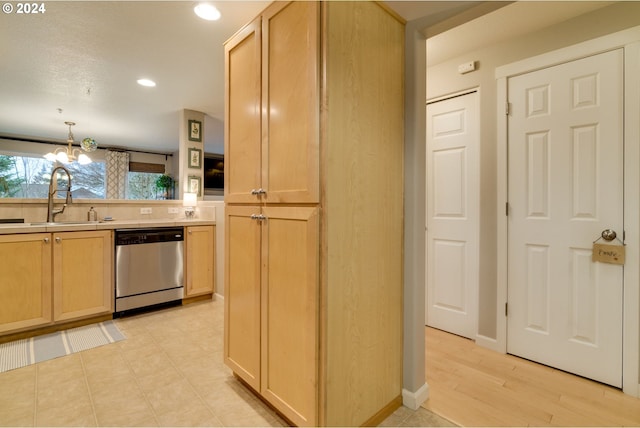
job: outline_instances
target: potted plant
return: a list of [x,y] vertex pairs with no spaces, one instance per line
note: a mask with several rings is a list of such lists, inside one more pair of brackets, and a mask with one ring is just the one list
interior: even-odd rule
[[155,182],[155,186],[156,190],[162,193],[163,199],[171,199],[172,189],[173,191],[174,182],[173,178],[169,175],[164,174],[157,178]]

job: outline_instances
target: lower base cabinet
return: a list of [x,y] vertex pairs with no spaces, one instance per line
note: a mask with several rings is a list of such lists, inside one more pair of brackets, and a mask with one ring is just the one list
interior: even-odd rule
[[215,226],[189,226],[185,228],[185,267],[184,271],[185,277],[185,297],[192,297],[202,295],[212,294],[215,290],[214,274],[215,258]]
[[3,262],[3,268],[0,274],[0,334],[22,331],[61,322],[65,322],[113,312],[113,240],[111,231],[84,231],[72,232],[0,235],[0,258]]
[[54,322],[65,321],[113,312],[113,250],[113,240],[111,231],[84,231],[82,232],[62,232],[53,234],[53,286],[54,294],[53,298]]
[[228,206],[226,215],[227,233],[226,244],[227,248],[225,298],[225,361],[235,373],[293,423],[302,426],[318,426],[318,369],[319,365],[318,334],[319,313],[318,274],[318,207],[266,207]]
[[2,260],[2,269],[0,273],[0,334],[15,331],[46,325],[52,323],[52,249],[50,232],[36,234],[0,235],[0,260]]

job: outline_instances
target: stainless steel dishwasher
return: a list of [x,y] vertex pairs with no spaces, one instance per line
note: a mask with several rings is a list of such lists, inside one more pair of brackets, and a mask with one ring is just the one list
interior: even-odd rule
[[172,228],[132,229],[115,229],[115,311],[117,317],[125,311],[161,304],[179,303],[184,295],[183,271],[184,243],[184,231],[182,227]]

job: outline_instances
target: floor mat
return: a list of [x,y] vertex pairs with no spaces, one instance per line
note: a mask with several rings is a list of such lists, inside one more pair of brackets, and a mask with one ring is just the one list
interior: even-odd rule
[[111,320],[99,323],[75,328],[35,337],[0,344],[0,373],[33,364],[119,341],[125,339],[124,335]]

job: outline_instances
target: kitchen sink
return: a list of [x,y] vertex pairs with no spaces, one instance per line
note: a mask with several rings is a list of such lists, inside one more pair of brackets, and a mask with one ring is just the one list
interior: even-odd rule
[[62,221],[60,222],[33,222],[29,223],[30,225],[35,226],[61,226],[82,225],[88,225],[97,224],[100,222],[98,221]]

